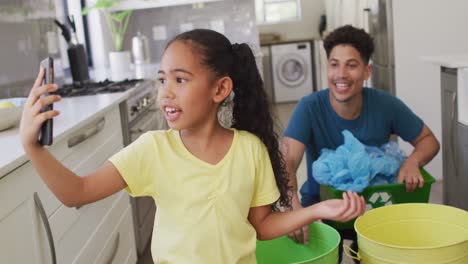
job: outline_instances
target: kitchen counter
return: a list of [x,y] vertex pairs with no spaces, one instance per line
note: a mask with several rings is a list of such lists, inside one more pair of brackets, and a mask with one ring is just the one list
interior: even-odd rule
[[452,54],[452,55],[430,56],[428,56],[422,57],[422,60],[433,63],[434,64],[448,68],[461,68],[468,67],[468,54]]
[[[89,96],[83,96],[64,98],[59,102],[54,104],[54,108],[60,111],[60,115],[54,118],[53,139],[55,143],[71,134],[77,127],[96,116],[104,112],[108,109],[127,99],[133,93],[137,91],[134,89],[129,89],[128,91],[117,93],[93,95]],[[17,126],[4,131],[0,131],[0,144],[1,148],[0,157],[0,179],[11,171],[28,161],[28,159],[22,147],[19,136],[19,128]]]
[[[436,56],[432,56],[422,57],[423,60],[432,63],[441,67],[447,68],[456,69],[453,81],[456,85],[454,92],[455,92],[456,96],[457,114],[458,122],[468,126],[468,101],[467,97],[468,93],[468,53],[462,53],[460,54],[453,54]],[[450,84],[443,80],[442,86],[442,90],[447,88],[445,87]],[[448,118],[452,118],[449,115]]]
[[263,46],[275,45],[282,44],[294,43],[301,42],[314,42],[315,39],[310,38],[306,38],[302,39],[287,39],[269,40],[264,40],[260,42],[260,45]]
[[[132,64],[130,67],[131,71],[128,74],[128,78],[131,79],[135,78],[138,79],[157,79],[157,73],[160,67],[160,63],[152,63],[150,64],[142,64],[138,65]],[[112,75],[109,68],[102,69],[96,69],[90,70],[90,77],[95,81],[103,81],[107,79],[112,80]],[[71,82],[71,75],[68,80],[68,82]]]

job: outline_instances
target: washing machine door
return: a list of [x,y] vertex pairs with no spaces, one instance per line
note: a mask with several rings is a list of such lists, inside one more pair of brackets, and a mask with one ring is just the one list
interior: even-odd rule
[[307,67],[307,65],[303,58],[298,55],[294,53],[288,53],[281,57],[277,66],[277,76],[280,82],[285,86],[291,88],[295,88],[299,86],[304,83],[308,76],[307,75],[310,70]]

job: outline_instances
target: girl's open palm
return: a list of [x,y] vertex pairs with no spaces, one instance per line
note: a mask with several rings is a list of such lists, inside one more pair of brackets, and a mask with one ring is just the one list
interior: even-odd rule
[[20,124],[20,135],[22,143],[25,148],[39,144],[38,143],[38,136],[40,128],[43,122],[58,115],[59,111],[53,110],[41,113],[41,109],[45,106],[58,101],[61,99],[59,95],[49,95],[41,98],[41,95],[47,92],[53,92],[57,90],[57,86],[54,84],[49,84],[41,86],[44,76],[44,69],[41,68],[36,80],[31,90],[24,107]]
[[363,197],[356,194],[356,193],[347,191],[349,192],[343,192],[343,199],[332,199],[324,201],[316,205],[320,206],[320,211],[323,215],[323,219],[327,219],[342,222],[346,222],[357,217],[361,215],[365,212],[365,202]]

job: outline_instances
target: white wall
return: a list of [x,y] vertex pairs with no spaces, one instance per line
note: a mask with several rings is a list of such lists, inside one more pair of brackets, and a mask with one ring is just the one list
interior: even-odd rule
[[[452,0],[448,1],[438,0],[414,0],[408,1],[393,1],[394,35],[395,41],[396,95],[406,103],[415,113],[419,115],[432,130],[440,143],[442,139],[441,124],[440,78],[439,67],[421,60],[422,56],[442,55],[468,52],[468,35],[465,30],[468,26],[468,0]],[[442,150],[426,168],[434,177],[442,179]],[[407,152],[413,149],[407,144],[402,147]]]
[[302,17],[301,21],[291,22],[287,22],[279,24],[263,25],[259,25],[259,33],[275,33],[280,35],[283,40],[307,39],[320,38],[318,30],[320,15],[325,14],[325,10],[323,0],[301,0]]

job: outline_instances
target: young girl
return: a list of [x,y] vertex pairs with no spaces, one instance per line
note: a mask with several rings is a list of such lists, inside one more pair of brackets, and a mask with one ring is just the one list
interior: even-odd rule
[[[38,113],[43,106],[61,100],[56,94],[40,99],[38,95],[56,90],[56,85],[39,86],[44,75],[42,69],[25,105],[20,131],[24,149],[45,182],[58,198],[67,206],[77,206],[102,199],[124,188],[133,196],[152,196],[158,206],[152,242],[152,255],[156,263],[256,263],[255,251],[256,239],[273,239],[319,219],[328,219],[338,221],[347,221],[364,213],[364,200],[355,193],[343,193],[343,199],[328,200],[297,211],[279,212],[272,207],[277,201],[284,207],[289,207],[288,182],[283,159],[278,148],[278,139],[274,131],[266,95],[252,52],[247,44],[232,44],[222,34],[209,30],[198,29],[177,35],[166,47],[158,74],[160,82],[158,97],[159,104],[171,129],[146,133],[133,143],[115,155],[99,169],[84,177],[80,177],[62,165],[44,148],[37,143],[37,135],[42,122],[57,115],[57,111]],[[232,125],[229,129],[222,126],[216,117],[221,106],[232,103]]]

